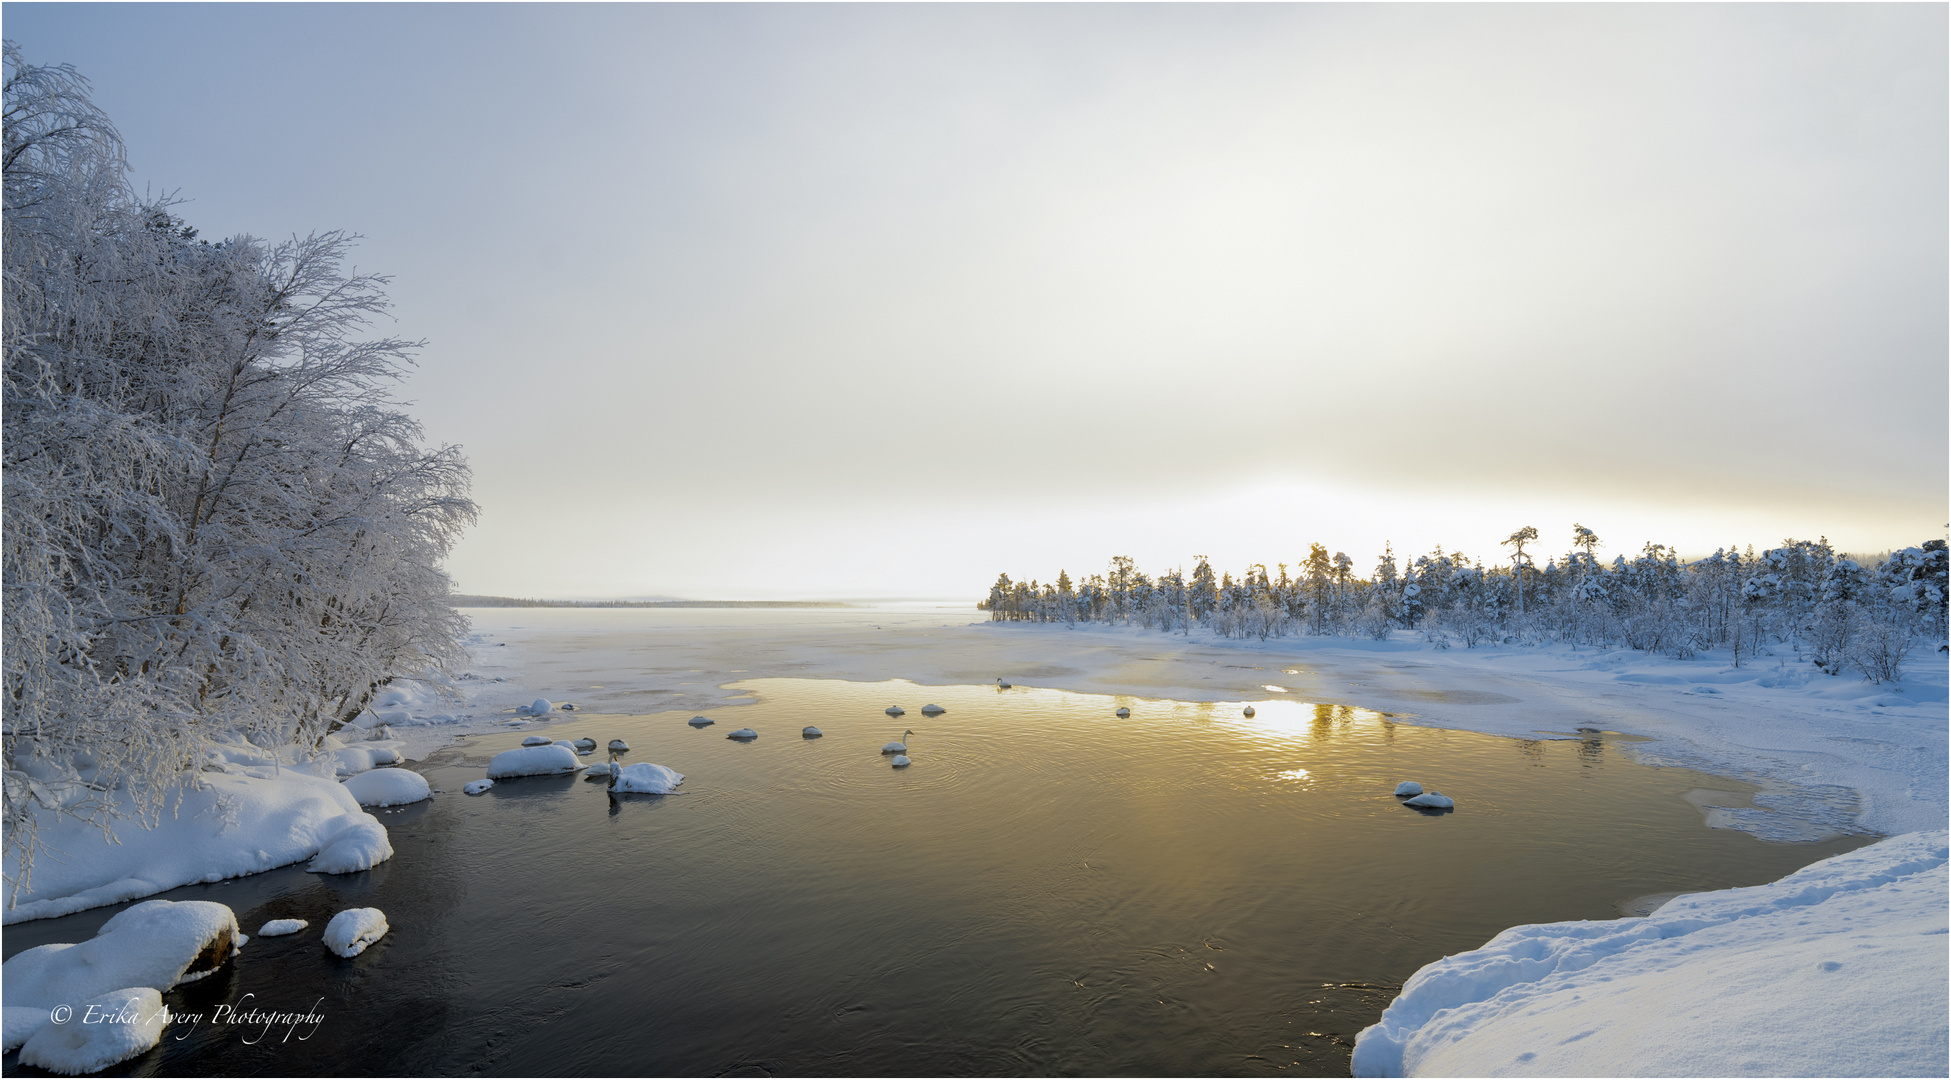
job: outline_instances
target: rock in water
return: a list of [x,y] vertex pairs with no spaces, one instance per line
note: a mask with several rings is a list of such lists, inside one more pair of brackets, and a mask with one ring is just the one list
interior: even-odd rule
[[592,751],[596,748],[597,744],[595,740],[588,738],[584,738],[575,740],[574,745],[578,751],[585,752]]
[[664,766],[641,762],[621,767],[618,772],[616,782],[610,790],[614,793],[669,794],[684,780],[682,775]]
[[1403,805],[1428,809],[1453,809],[1455,805],[1454,800],[1437,791],[1430,791],[1405,800]]
[[24,950],[0,965],[0,976],[8,1006],[49,1009],[64,1004],[77,1007],[82,1000],[145,986],[159,992],[203,978],[229,960],[241,935],[231,908],[215,902],[150,900],[131,906],[108,920],[92,939],[78,944],[50,944]]
[[1418,782],[1406,781],[1397,785],[1394,794],[1399,797],[1420,795],[1424,791]]
[[716,722],[707,717],[701,715],[695,716],[688,722],[691,726],[700,728],[711,725]]
[[431,798],[431,790],[425,778],[420,774],[404,768],[382,768],[358,774],[347,779],[343,785],[362,807],[385,807],[411,804]]
[[24,1042],[18,1062],[66,1076],[99,1072],[152,1049],[159,1043],[163,1027],[172,1019],[157,990],[146,986],[120,989],[69,1005],[73,1011],[62,1023],[48,1022]]
[[572,748],[553,744],[524,747],[499,753],[491,760],[488,772],[490,780],[534,775],[546,775],[578,771],[583,768]]
[[280,919],[267,922],[260,928],[259,936],[264,937],[284,936],[298,932],[306,928],[309,924],[307,920],[299,919]]
[[885,711],[886,715],[893,717],[904,715],[905,711],[902,707],[895,705],[888,707]]
[[338,912],[329,923],[324,933],[324,944],[336,955],[347,958],[356,956],[385,935],[390,928],[383,913],[377,908],[355,908]]
[[742,741],[749,741],[757,738],[758,734],[755,730],[748,727],[737,730],[728,734],[727,738]]
[[538,735],[534,735],[523,738],[521,746],[531,746],[550,745],[554,740],[546,736]]
[[629,745],[624,739],[614,739],[609,742],[608,747],[609,750],[619,752],[627,752],[631,749]]
[[922,707],[921,711],[924,715],[935,716],[942,714],[946,711],[943,707],[932,703]]
[[1131,714],[1131,710],[1127,707],[1119,707],[1116,711],[1115,715],[1120,718],[1128,718]]
[[804,738],[815,738],[822,737],[824,733],[821,729],[815,726],[807,726],[801,731]]

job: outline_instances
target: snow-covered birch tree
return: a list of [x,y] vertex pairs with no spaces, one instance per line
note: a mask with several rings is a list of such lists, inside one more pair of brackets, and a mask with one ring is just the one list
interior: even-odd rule
[[153,820],[193,769],[206,736],[237,731],[267,745],[316,741],[360,712],[385,681],[455,659],[466,624],[450,605],[441,561],[474,514],[467,466],[456,447],[425,448],[420,429],[391,396],[416,344],[366,333],[388,307],[383,279],[344,269],[353,236],[335,231],[271,245],[248,237],[206,243],[162,201],[129,190],[121,141],[72,68],[31,66],[8,44],[4,93],[4,447],[5,813],[8,849],[30,868],[36,822],[44,812],[106,816],[111,809]]

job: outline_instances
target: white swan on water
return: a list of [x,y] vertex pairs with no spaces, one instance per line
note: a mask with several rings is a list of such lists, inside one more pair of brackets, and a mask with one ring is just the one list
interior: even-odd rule
[[904,733],[901,740],[889,742],[881,750],[881,754],[905,754],[906,748],[905,739],[914,733],[912,729],[908,729]]
[[897,755],[891,759],[892,768],[904,768],[911,764],[910,759],[904,755]]
[[996,681],[1000,689],[1008,689],[1012,688],[1012,684],[999,677]]

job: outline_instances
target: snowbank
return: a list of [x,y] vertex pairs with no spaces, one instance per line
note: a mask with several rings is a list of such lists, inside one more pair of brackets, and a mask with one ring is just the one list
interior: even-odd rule
[[496,754],[489,764],[488,775],[490,779],[556,774],[580,771],[583,767],[574,750],[568,747],[552,743],[548,745],[521,747]]
[[1647,917],[1520,926],[1504,931],[1482,948],[1442,959],[1417,971],[1378,1023],[1361,1033],[1353,1057],[1354,1075],[1709,1075],[1944,1075],[1947,1062],[1947,909],[1947,833],[1910,833],[1815,864],[1769,885],[1681,896]]
[[73,1014],[60,1023],[48,1022],[24,1042],[18,1059],[21,1064],[65,1075],[82,1075],[101,1071],[152,1049],[159,1043],[163,1028],[172,1018],[155,988],[133,987],[105,993],[75,1005]]
[[[94,825],[37,809],[39,836],[47,849],[34,860],[29,885],[1,920],[6,924],[51,917],[147,896],[190,883],[211,882],[260,872],[317,856],[308,869],[329,874],[369,869],[393,854],[383,826],[338,781],[293,768],[254,765],[235,772],[199,773],[195,790],[186,790],[173,815],[166,811],[157,828],[144,831],[130,817],[119,821],[109,839]],[[4,873],[9,886],[19,874],[15,854],[5,858]]]
[[285,936],[296,933],[306,928],[309,924],[308,920],[291,918],[268,921],[260,927],[259,936],[268,937]]
[[611,790],[618,793],[668,794],[683,782],[683,776],[666,767],[650,763],[636,763],[617,767],[616,781]]
[[386,768],[358,774],[346,780],[343,785],[362,807],[385,807],[415,803],[431,798],[431,789],[424,776],[410,770],[401,768]]
[[324,931],[323,940],[328,949],[339,956],[349,958],[357,955],[386,934],[390,928],[383,913],[377,908],[356,908],[342,911],[335,915]]

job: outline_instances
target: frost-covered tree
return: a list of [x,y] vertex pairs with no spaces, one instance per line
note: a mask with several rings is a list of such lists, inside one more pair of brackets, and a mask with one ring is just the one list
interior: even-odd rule
[[424,448],[419,428],[390,397],[415,344],[365,333],[387,307],[383,280],[343,269],[352,236],[333,232],[271,245],[247,237],[205,243],[161,201],[137,197],[127,186],[121,141],[72,68],[31,66],[8,44],[4,93],[4,453],[5,810],[9,850],[31,869],[36,821],[46,812],[105,817],[112,805],[152,821],[194,766],[207,736],[236,731],[266,744],[315,743],[363,710],[381,684],[455,659],[466,624],[450,605],[441,561],[473,515],[466,464],[454,447]]

